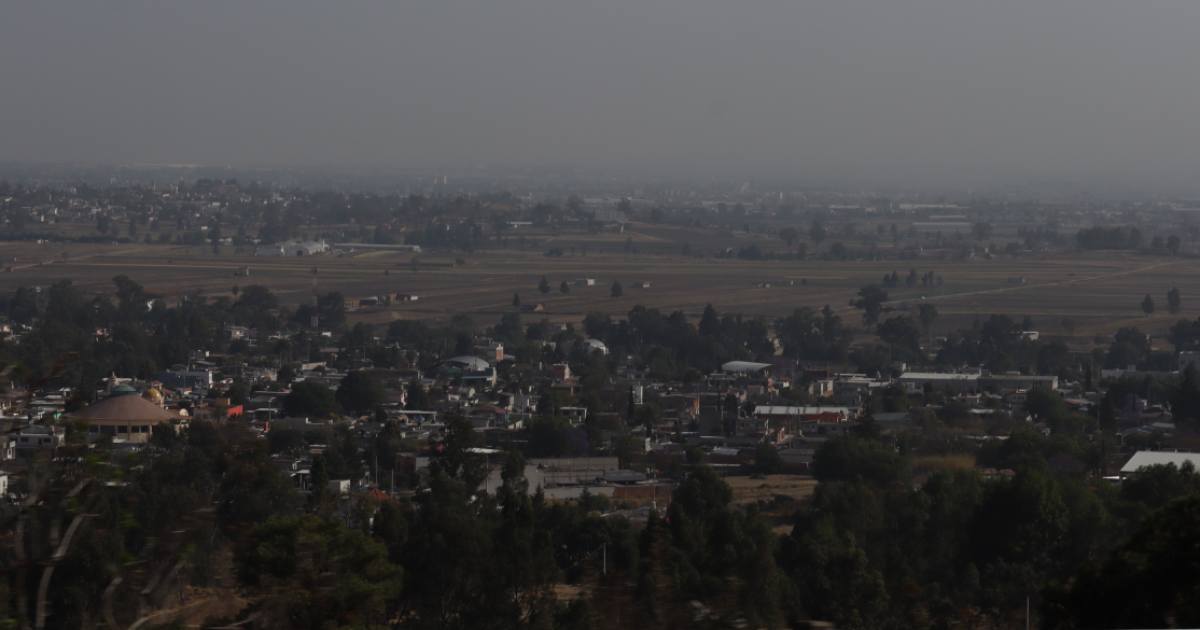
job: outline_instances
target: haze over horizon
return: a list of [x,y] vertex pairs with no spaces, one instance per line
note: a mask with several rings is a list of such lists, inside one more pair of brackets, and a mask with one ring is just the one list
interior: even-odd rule
[[1075,0],[1005,3],[917,0],[857,2],[658,0],[558,3],[547,0],[408,2],[79,2],[15,3],[0,23],[0,160],[362,167],[468,166],[477,164],[564,165],[666,173],[725,174],[832,181],[939,186],[1053,182],[1147,190],[1195,191],[1200,123],[1193,111],[1200,98],[1199,3],[1176,0],[1137,3]]

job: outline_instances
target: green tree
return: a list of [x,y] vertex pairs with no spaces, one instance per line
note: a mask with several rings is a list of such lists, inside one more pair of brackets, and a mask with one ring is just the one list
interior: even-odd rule
[[235,556],[241,581],[269,595],[258,606],[263,624],[280,627],[321,629],[331,627],[382,627],[388,622],[402,587],[402,569],[388,559],[388,547],[337,522],[310,515],[301,517],[273,518],[256,527]]
[[487,573],[494,550],[492,531],[496,517],[496,506],[490,499],[478,500],[473,492],[474,486],[448,475],[443,466],[445,458],[440,458],[440,465],[431,468],[428,490],[417,495],[413,517],[403,555],[409,566],[422,567],[420,579],[411,580],[404,590],[402,603],[424,627],[460,628],[491,627],[501,610],[491,611],[490,617],[487,610],[499,596],[495,591],[503,587]]
[[889,296],[887,292],[877,285],[869,285],[861,288],[858,293],[856,299],[851,302],[853,306],[863,311],[863,319],[866,324],[871,325],[876,324],[883,309],[883,305],[887,302]]
[[1168,237],[1166,244],[1168,250],[1171,255],[1178,255],[1181,245],[1181,240],[1179,236],[1173,234]]
[[327,328],[340,328],[345,324],[346,318],[345,298],[341,292],[330,292],[325,294],[320,295],[317,300],[317,309],[321,324]]
[[248,309],[272,309],[278,307],[278,300],[270,291],[267,287],[260,285],[250,285],[241,291],[239,298],[235,306]]
[[478,438],[470,421],[463,417],[455,415],[448,418],[445,422],[446,426],[441,442],[435,445],[436,456],[433,462],[439,470],[452,479],[460,481],[470,490],[477,488],[483,481],[486,475],[481,458],[474,456],[471,451],[478,443]]
[[854,437],[839,437],[826,442],[815,452],[813,464],[814,474],[819,481],[852,480],[860,479],[878,485],[885,485],[904,480],[907,474],[907,461],[893,449],[873,440]]
[[1195,525],[1200,522],[1200,497],[1193,495],[1173,502],[1147,519],[1127,542],[1110,554],[1099,569],[1086,571],[1075,581],[1067,603],[1063,624],[1078,627],[1192,627],[1200,625],[1200,581],[1195,579],[1196,567],[1200,565],[1200,532]]
[[112,280],[118,301],[118,308],[123,318],[135,318],[146,312],[145,304],[150,298],[142,286],[123,274],[115,277]]
[[1148,466],[1142,468],[1122,481],[1119,492],[1121,501],[1116,508],[1127,523],[1139,523],[1153,512],[1166,506],[1173,501],[1187,496],[1200,496],[1200,476],[1191,462],[1186,462],[1178,468],[1173,464]]
[[1071,362],[1070,349],[1064,342],[1055,340],[1041,345],[1037,355],[1037,369],[1039,374],[1053,375],[1059,373],[1068,367]]
[[819,220],[814,220],[811,225],[809,232],[809,236],[814,243],[818,248],[825,239],[827,235],[827,231],[823,223]]
[[786,356],[811,360],[844,361],[850,341],[850,333],[830,307],[827,306],[818,313],[808,308],[797,309],[791,315],[776,322],[775,328],[784,347],[784,352]]
[[1030,390],[1026,393],[1025,408],[1035,422],[1045,422],[1053,425],[1065,419],[1069,413],[1065,403],[1061,396],[1047,389],[1038,387]]
[[382,386],[374,376],[368,372],[360,370],[356,370],[348,373],[341,381],[335,395],[336,402],[345,410],[356,415],[361,415],[371,412],[383,402],[384,394]]
[[503,473],[503,484],[497,493],[500,513],[494,536],[496,553],[492,560],[492,587],[499,596],[488,608],[498,618],[507,619],[511,627],[528,627],[544,620],[548,622],[554,608],[554,596],[551,588],[559,574],[550,543],[550,534],[541,523],[534,505],[527,491],[527,483],[523,477],[524,461],[517,453],[506,461]]
[[775,561],[776,539],[765,521],[755,513],[747,513],[731,507],[732,491],[707,465],[693,469],[673,494],[668,516],[672,554],[669,563],[678,594],[685,600],[694,599],[708,603],[720,615],[726,617],[743,616],[754,625],[773,627],[781,623],[781,599],[786,588]]
[[610,291],[610,296],[614,298],[621,297],[623,294],[623,287],[619,281],[614,281],[611,286]]
[[939,314],[935,304],[923,302],[918,306],[918,318],[921,323],[922,328],[930,340],[930,347],[932,347],[932,329],[934,323],[937,319]]
[[502,314],[499,322],[493,328],[493,335],[498,339],[514,347],[525,341],[525,331],[522,325],[521,315],[518,313],[510,312]]
[[1195,364],[1191,363],[1181,373],[1179,382],[1172,394],[1171,401],[1174,418],[1178,421],[1194,424],[1200,421],[1200,375]]
[[542,276],[538,284],[538,291],[544,295],[550,293],[551,289],[551,286],[548,280],[545,276]]
[[331,416],[337,409],[337,401],[333,392],[328,387],[316,382],[303,381],[292,384],[291,391],[283,398],[283,409],[290,416],[308,416],[322,418]]
[[993,232],[993,227],[990,223],[984,222],[977,222],[972,227],[972,235],[976,241],[984,241],[990,238]]
[[1176,287],[1170,289],[1167,293],[1167,300],[1168,312],[1172,314],[1176,314],[1180,312],[1181,308],[1181,295],[1179,289]]
[[1125,327],[1118,330],[1114,335],[1114,339],[1105,356],[1104,365],[1109,368],[1123,368],[1133,365],[1139,365],[1149,357],[1150,347],[1146,334],[1136,328],[1130,327]]
[[793,227],[788,226],[780,230],[779,236],[785,243],[790,250],[799,239],[799,232]]
[[986,598],[996,605],[1016,609],[1023,606],[1025,597],[1052,574],[1063,570],[1063,554],[1068,550],[1071,531],[1071,513],[1065,501],[1062,489],[1053,478],[1043,472],[1028,470],[1020,472],[1013,480],[988,486],[971,525],[972,559],[981,569],[981,582],[987,585]]
[[[225,453],[209,456],[210,461],[220,461],[224,465],[216,501],[218,523],[227,534],[239,533],[274,516],[287,516],[295,513],[301,502],[294,485],[269,458],[268,446],[264,443],[238,444],[218,440],[213,443],[214,448],[233,449],[238,457],[229,457]],[[189,444],[195,445],[195,436],[189,436]]]
[[1141,308],[1146,315],[1148,316],[1154,313],[1155,309],[1155,304],[1153,298],[1148,294],[1146,294],[1141,304]]
[[408,384],[406,388],[406,408],[412,410],[428,410],[431,406],[431,401],[429,396],[419,378],[414,376]]
[[331,477],[325,454],[313,457],[309,480],[310,492],[308,499],[310,509],[326,512],[328,507],[325,503],[328,496],[328,490]]
[[754,460],[754,467],[755,471],[761,474],[772,474],[777,473],[782,469],[783,461],[778,451],[773,445],[764,442],[759,444],[755,449]]
[[698,331],[701,336],[706,337],[716,337],[720,335],[721,331],[721,322],[717,312],[711,304],[707,304],[698,325]]
[[564,421],[558,418],[548,417],[539,417],[530,421],[526,433],[527,444],[529,455],[536,457],[560,457],[572,455],[571,427]]
[[917,358],[920,354],[920,331],[912,318],[905,316],[898,316],[886,320],[877,327],[877,334],[881,340],[892,346],[894,352],[904,357]]

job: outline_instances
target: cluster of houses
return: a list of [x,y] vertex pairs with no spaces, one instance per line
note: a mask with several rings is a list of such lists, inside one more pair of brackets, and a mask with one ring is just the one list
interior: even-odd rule
[[[475,452],[492,469],[484,488],[496,486],[505,451],[529,447],[528,430],[537,419],[555,418],[562,426],[568,453],[528,460],[529,488],[555,498],[579,497],[583,492],[654,504],[670,495],[666,472],[697,451],[720,470],[747,470],[762,444],[770,444],[778,452],[782,471],[805,474],[821,444],[869,420],[885,432],[912,429],[926,408],[888,411],[877,407],[881,394],[936,394],[940,404],[957,403],[978,420],[1002,413],[1019,422],[1034,422],[1025,409],[1026,395],[1033,389],[1060,392],[1069,408],[1087,414],[1101,396],[1053,376],[959,372],[904,372],[894,378],[838,372],[776,356],[768,362],[730,361],[694,383],[658,381],[624,361],[601,387],[600,396],[623,404],[592,408],[579,402],[582,384],[568,362],[520,366],[497,340],[476,337],[471,353],[444,357],[433,363],[408,360],[403,367],[377,368],[361,357],[348,362],[331,338],[320,360],[289,366],[290,378],[282,381],[277,366],[250,365],[244,357],[196,351],[190,361],[143,381],[113,375],[83,396],[69,389],[29,390],[10,388],[0,401],[0,494],[9,492],[11,476],[22,474],[21,460],[65,446],[69,427],[79,431],[87,444],[107,444],[121,453],[145,449],[158,429],[178,431],[195,421],[242,423],[265,440],[278,431],[310,432],[349,429],[365,453],[386,427],[414,447],[397,462],[373,463],[353,478],[333,480],[336,493],[397,486],[380,478],[380,470],[420,476],[446,432],[448,418],[465,418],[480,437]],[[309,417],[287,413],[286,399],[296,383],[318,383],[335,391],[351,370],[366,369],[385,387],[373,413],[357,416]],[[1174,430],[1169,411],[1134,398],[1121,411],[1122,435],[1169,434]],[[312,461],[326,447],[309,442],[302,452],[278,453],[278,464],[302,490],[310,490]],[[600,339],[579,339],[573,342],[584,354],[607,356],[610,349]],[[1140,454],[1121,469],[1122,474],[1134,473],[1141,463],[1166,457]],[[250,386],[236,401],[227,396],[236,383]],[[253,339],[253,329],[230,330],[231,338]],[[981,439],[1004,439],[1004,435],[977,435]],[[424,392],[419,401],[411,396],[415,387]]]
[[421,298],[417,294],[402,292],[396,292],[370,296],[357,299],[347,299],[346,306],[347,310],[355,310],[361,308],[365,308],[417,302]]

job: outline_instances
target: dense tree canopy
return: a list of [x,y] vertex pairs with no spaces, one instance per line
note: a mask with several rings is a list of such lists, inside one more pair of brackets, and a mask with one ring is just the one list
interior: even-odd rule
[[333,391],[318,382],[305,382],[294,383],[289,394],[283,398],[283,407],[286,414],[294,416],[309,416],[321,418],[330,416],[338,407],[337,400]]
[[371,412],[383,402],[384,394],[383,387],[375,376],[365,371],[357,370],[348,373],[341,381],[335,395],[336,402],[346,411],[360,415]]

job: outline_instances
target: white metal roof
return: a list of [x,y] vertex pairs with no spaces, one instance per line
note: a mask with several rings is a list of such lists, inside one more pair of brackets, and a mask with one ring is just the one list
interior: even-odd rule
[[746,361],[730,361],[725,363],[721,367],[722,371],[737,373],[750,373],[759,371],[771,367],[771,364]]
[[466,355],[462,355],[447,359],[444,363],[454,364],[471,370],[480,371],[487,370],[490,366],[486,360],[477,357]]
[[606,344],[601,340],[592,338],[588,338],[583,342],[591,348],[596,350],[600,350],[605,353],[609,352]]
[[980,378],[980,374],[964,373],[919,372],[905,372],[899,378],[903,380],[976,380]]
[[990,380],[1004,380],[1027,381],[1045,381],[1047,382],[1059,379],[1054,375],[1033,375],[1011,374],[993,374],[983,378]]
[[1200,470],[1200,453],[1185,452],[1137,451],[1120,470],[1121,473],[1131,473],[1148,466],[1173,464],[1177,467],[1181,467],[1186,462],[1190,462]]

